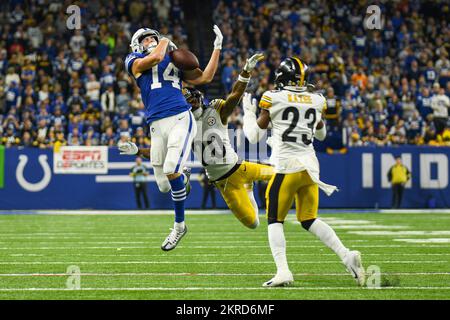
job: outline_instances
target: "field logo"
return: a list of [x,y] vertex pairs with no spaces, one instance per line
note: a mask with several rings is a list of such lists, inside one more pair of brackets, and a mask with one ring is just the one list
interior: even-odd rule
[[80,269],[78,266],[74,265],[70,265],[67,269],[66,273],[69,275],[69,276],[66,282],[66,288],[70,290],[80,290],[81,288],[81,274]]
[[380,289],[381,287],[381,271],[379,266],[375,265],[370,265],[366,270],[366,277],[367,275],[366,284],[367,288],[372,289]]
[[67,18],[66,23],[66,25],[69,30],[72,30],[77,29],[77,30],[81,29],[81,14],[80,7],[76,5],[71,5],[66,9],[66,13],[71,15]]
[[44,172],[43,178],[39,182],[31,183],[26,180],[24,176],[24,169],[28,161],[28,156],[23,154],[19,156],[19,161],[18,165],[16,169],[16,178],[18,183],[21,187],[27,191],[32,192],[37,192],[41,191],[47,187],[51,180],[52,175],[50,167],[47,160],[47,155],[40,155],[38,160]]
[[372,30],[376,29],[377,30],[381,30],[382,28],[381,10],[379,6],[375,5],[369,5],[366,12],[366,16],[364,19],[364,27],[367,29]]

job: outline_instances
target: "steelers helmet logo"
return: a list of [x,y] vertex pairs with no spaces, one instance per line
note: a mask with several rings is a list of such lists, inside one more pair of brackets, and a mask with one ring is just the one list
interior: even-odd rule
[[216,122],[216,119],[213,117],[209,117],[207,120],[207,122],[209,126],[213,126]]

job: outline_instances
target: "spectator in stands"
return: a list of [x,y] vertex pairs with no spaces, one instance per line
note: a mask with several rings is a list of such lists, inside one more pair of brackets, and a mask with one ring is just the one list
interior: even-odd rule
[[[388,1],[380,5],[385,23],[383,30],[370,32],[364,31],[361,12],[366,10],[366,4],[319,0],[299,3],[293,0],[273,0],[269,1],[217,1],[213,20],[221,26],[224,36],[221,75],[218,82],[228,92],[237,75],[235,70],[243,66],[248,52],[265,50],[267,58],[254,72],[248,90],[259,99],[264,91],[273,89],[274,71],[285,56],[298,55],[307,62],[313,72],[310,80],[320,92],[329,95],[329,108],[325,116],[338,117],[328,119],[328,133],[331,138],[324,141],[325,146],[359,145],[373,140],[372,135],[376,136],[377,145],[385,145],[385,132],[397,132],[396,126],[402,118],[405,127],[404,144],[446,145],[444,137],[448,120],[448,100],[450,93],[450,73],[448,21],[446,14],[448,6],[445,0],[400,2]],[[119,109],[126,109],[130,119],[129,128],[133,130],[141,126],[147,131],[142,120],[142,102],[133,80],[124,69],[123,58],[129,50],[130,37],[140,24],[150,25],[165,35],[170,35],[178,47],[186,47],[186,31],[179,1],[159,0],[153,3],[130,2],[128,6],[108,4],[100,6],[97,1],[87,2],[83,8],[83,29],[70,30],[65,26],[65,7],[55,1],[48,6],[44,0],[31,5],[26,1],[6,12],[0,26],[0,112],[1,119],[0,141],[4,140],[7,131],[3,124],[11,109],[15,109],[14,133],[21,142],[24,134],[20,128],[27,120],[37,129],[40,118],[50,116],[49,133],[53,130],[62,131],[66,141],[73,125],[72,117],[80,114],[82,125],[79,131],[91,126],[101,138],[111,125],[115,138],[120,130],[118,120],[124,118]],[[90,101],[98,112],[99,117],[83,117]],[[242,110],[238,107],[229,127],[238,128]],[[357,127],[344,127],[349,113],[353,114]],[[115,139],[108,133],[107,144]],[[421,129],[419,135],[414,131],[418,124]],[[396,134],[392,143],[397,145],[399,141]],[[373,130],[367,125],[366,120],[372,122]],[[61,111],[54,117],[57,105]],[[52,132],[47,146],[51,147]],[[443,13],[430,16],[430,12]],[[342,136],[341,143],[335,140]],[[32,132],[31,139],[37,141]]]
[[432,97],[431,102],[431,107],[433,110],[433,117],[436,129],[437,134],[441,134],[446,126],[447,126],[449,118],[450,99],[445,93],[444,88],[439,88],[438,93]]
[[106,91],[101,95],[101,101],[102,111],[106,113],[113,113],[115,110],[115,97],[112,84],[108,86]]

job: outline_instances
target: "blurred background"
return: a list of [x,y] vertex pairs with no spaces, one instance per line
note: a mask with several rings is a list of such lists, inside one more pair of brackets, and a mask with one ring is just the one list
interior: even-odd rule
[[[37,0],[32,1],[2,1],[0,19],[0,209],[132,209],[137,207],[130,172],[135,163],[134,157],[119,156],[116,146],[118,139],[132,139],[139,147],[150,147],[139,90],[124,70],[124,59],[128,52],[131,36],[139,27],[150,27],[169,37],[180,47],[188,48],[196,54],[202,67],[206,66],[213,47],[212,24],[218,24],[224,36],[220,67],[212,83],[201,88],[208,99],[226,96],[248,56],[256,52],[264,52],[267,58],[256,69],[247,89],[258,99],[264,91],[273,89],[274,71],[285,57],[295,55],[306,61],[313,71],[309,80],[329,100],[325,117],[329,135],[323,143],[315,142],[323,181],[339,186],[341,191],[331,197],[321,196],[321,208],[390,208],[392,195],[388,174],[398,155],[412,175],[406,183],[401,207],[410,208],[450,207],[449,173],[450,141],[449,113],[450,103],[450,37],[448,1],[360,1],[350,4],[346,1],[195,1],[191,0],[115,1],[65,1]],[[237,107],[228,126],[235,136],[234,143],[247,159],[268,160],[249,150],[242,132],[242,109]],[[151,209],[170,209],[169,195],[159,193],[148,162],[143,162],[150,172],[145,178]],[[186,207],[201,208],[204,185],[199,163],[192,157],[193,189]],[[368,29],[365,24],[369,4],[379,6],[381,22],[380,28]],[[259,205],[263,204],[264,185],[256,185]],[[225,209],[225,204],[218,194],[216,207]]]

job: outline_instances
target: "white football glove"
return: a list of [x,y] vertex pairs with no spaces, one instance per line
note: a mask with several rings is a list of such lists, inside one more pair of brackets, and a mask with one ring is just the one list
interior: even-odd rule
[[262,53],[259,53],[255,54],[246,60],[246,64],[244,66],[243,70],[249,73],[255,68],[257,63],[265,58],[263,54]]
[[164,40],[162,39],[169,41],[169,43],[167,47],[167,49],[168,51],[172,51],[178,49],[177,47],[169,37],[164,36],[160,36],[159,41]]
[[117,145],[120,152],[120,155],[136,155],[138,152],[138,148],[136,144],[130,141],[125,142],[119,141]]
[[166,50],[170,51],[168,52],[173,51],[178,49],[176,45],[171,41],[170,40],[168,47],[168,49]]
[[250,113],[255,114],[257,110],[257,104],[256,99],[252,99],[252,95],[250,94],[251,93],[245,92],[243,97],[242,100],[242,104],[244,112],[244,114],[246,113]]
[[216,25],[214,25],[213,30],[216,35],[216,37],[214,41],[214,49],[218,49],[221,50],[222,48],[223,36],[218,26]]

